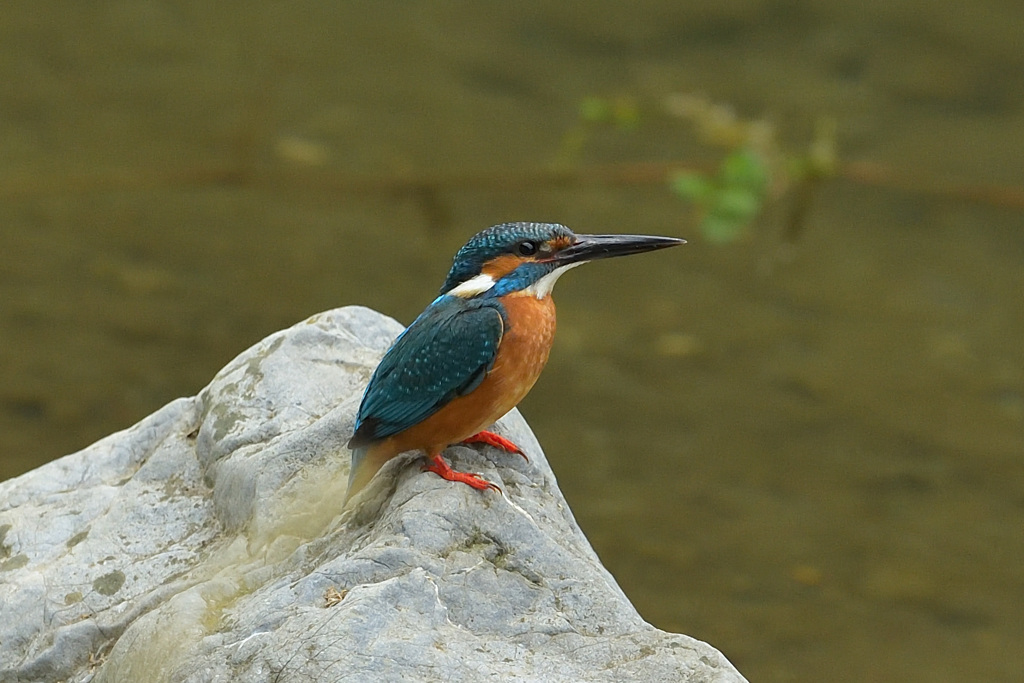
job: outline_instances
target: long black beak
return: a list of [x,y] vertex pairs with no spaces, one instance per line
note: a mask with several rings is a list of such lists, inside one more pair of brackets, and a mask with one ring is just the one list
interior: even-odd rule
[[575,243],[555,253],[548,261],[564,265],[600,259],[641,253],[684,244],[685,240],[671,237],[636,235],[595,235],[577,234]]

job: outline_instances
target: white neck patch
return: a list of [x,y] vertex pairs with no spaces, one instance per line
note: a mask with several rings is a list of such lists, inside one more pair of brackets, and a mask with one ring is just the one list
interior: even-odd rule
[[487,291],[494,286],[495,280],[488,274],[481,273],[451,289],[447,294],[464,298],[471,298]]
[[[550,295],[557,280],[563,273],[583,263],[577,262],[560,267],[545,275],[528,287],[510,294],[525,296],[533,296],[540,300]],[[484,293],[493,288],[496,282],[493,277],[485,273],[481,273],[451,289],[445,294],[468,299]]]
[[522,294],[535,296],[539,300],[549,296],[558,278],[564,273],[573,268],[582,264],[584,262],[577,262],[559,267],[539,279],[534,283],[528,287],[522,290]]

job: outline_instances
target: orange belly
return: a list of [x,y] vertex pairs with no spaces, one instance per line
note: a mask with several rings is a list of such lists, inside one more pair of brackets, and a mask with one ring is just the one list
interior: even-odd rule
[[481,384],[471,393],[453,400],[427,419],[371,447],[374,458],[382,462],[402,452],[418,449],[432,455],[439,453],[450,444],[457,443],[485,429],[516,406],[534,385],[547,361],[554,336],[556,323],[555,306],[550,295],[541,300],[529,295],[511,295],[501,299],[506,311],[506,325],[493,366]]

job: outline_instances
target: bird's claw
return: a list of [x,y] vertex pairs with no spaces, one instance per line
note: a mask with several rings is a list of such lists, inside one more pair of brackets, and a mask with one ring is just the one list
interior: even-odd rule
[[462,441],[463,444],[480,443],[492,446],[509,453],[515,453],[521,456],[529,463],[529,459],[520,447],[512,441],[493,432],[487,431],[482,431],[473,435]]
[[477,490],[484,490],[491,489],[501,493],[501,489],[496,485],[488,481],[481,476],[476,474],[454,471],[440,455],[435,455],[423,466],[423,470],[432,472],[446,480],[450,481],[463,483]]

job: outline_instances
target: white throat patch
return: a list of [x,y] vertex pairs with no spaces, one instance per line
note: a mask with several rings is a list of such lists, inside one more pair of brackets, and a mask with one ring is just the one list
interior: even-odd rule
[[539,279],[530,286],[521,291],[523,294],[535,296],[539,300],[549,296],[558,278],[564,273],[573,268],[582,264],[584,262],[577,262],[561,266]]
[[451,289],[447,294],[464,298],[471,298],[487,291],[494,286],[495,280],[488,274],[481,273]]
[[[558,278],[565,272],[583,263],[577,262],[560,267],[545,275],[528,287],[510,294],[525,296],[533,296],[540,300],[549,296]],[[484,293],[493,288],[496,282],[494,278],[487,274],[482,273],[451,289],[447,294],[468,299]]]

